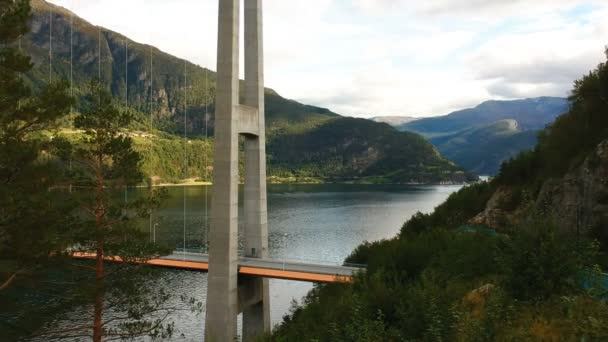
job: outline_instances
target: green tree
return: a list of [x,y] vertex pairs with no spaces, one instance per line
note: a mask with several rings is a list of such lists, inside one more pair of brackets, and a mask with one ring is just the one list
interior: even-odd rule
[[23,76],[33,68],[30,58],[22,54],[18,46],[19,37],[27,32],[30,13],[30,5],[28,0],[0,0],[0,291],[8,288],[21,275],[33,274],[36,268],[48,261],[53,252],[59,250],[64,241],[60,238],[60,228],[64,225],[66,202],[54,200],[58,193],[46,191],[57,183],[58,172],[49,156],[50,140],[44,133],[51,129],[57,121],[68,113],[73,100],[68,96],[66,83],[61,81],[47,86],[36,94],[24,83]]
[[530,301],[542,301],[554,296],[569,293],[575,293],[582,291],[584,281],[597,259],[597,244],[585,238],[578,238],[575,233],[559,231],[553,223],[535,217],[531,222],[521,226],[515,227],[510,239],[504,239],[497,256],[498,262],[505,277],[505,286],[516,299]]
[[[112,95],[95,79],[90,86],[90,91],[82,105],[83,111],[75,117],[74,126],[83,131],[81,140],[73,144],[64,144],[61,149],[63,158],[74,161],[70,173],[77,185],[90,190],[79,192],[73,196],[79,207],[76,229],[71,232],[77,248],[73,248],[75,255],[94,258],[94,265],[84,264],[80,266],[94,273],[94,279],[83,279],[81,294],[93,301],[93,324],[83,326],[78,336],[91,336],[94,341],[129,338],[144,335],[166,337],[172,334],[173,326],[163,321],[172,310],[165,305],[169,297],[162,287],[156,292],[143,285],[152,275],[151,270],[143,264],[149,259],[169,252],[169,250],[149,242],[149,237],[139,229],[142,220],[148,217],[150,210],[159,204],[164,194],[152,191],[150,196],[126,202],[111,194],[113,189],[136,184],[142,181],[143,175],[140,168],[141,155],[133,149],[133,141],[122,127],[127,127],[133,119],[131,112],[121,109],[115,102]],[[119,258],[124,263],[107,265],[108,258]],[[112,312],[107,316],[106,311]]]

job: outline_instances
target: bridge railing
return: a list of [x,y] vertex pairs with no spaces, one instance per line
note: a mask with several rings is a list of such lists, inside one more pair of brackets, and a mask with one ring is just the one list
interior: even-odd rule
[[[348,267],[352,268],[365,269],[368,265],[363,264],[339,262],[332,260],[325,260],[301,258],[297,258],[291,257],[287,258],[283,257],[271,257],[273,256],[261,260],[272,262],[279,264],[283,264],[283,270],[287,264],[294,264],[313,265],[335,267]],[[198,248],[188,248],[184,250],[183,248],[176,248],[173,253],[174,255],[193,256],[208,256],[206,249]],[[244,253],[239,253],[240,257],[248,258]]]
[[366,265],[362,264],[348,263],[334,261],[314,259],[298,258],[275,258],[271,257],[268,259],[275,261],[280,261],[284,263],[288,263],[293,264],[293,263],[304,264],[312,264],[322,266],[344,267],[359,268],[366,268]]

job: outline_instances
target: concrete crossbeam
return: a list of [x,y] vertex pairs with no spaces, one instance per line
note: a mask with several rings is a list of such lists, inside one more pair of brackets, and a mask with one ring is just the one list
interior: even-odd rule
[[258,108],[250,106],[244,105],[240,105],[238,108],[238,132],[241,134],[253,136],[259,136],[259,115]]

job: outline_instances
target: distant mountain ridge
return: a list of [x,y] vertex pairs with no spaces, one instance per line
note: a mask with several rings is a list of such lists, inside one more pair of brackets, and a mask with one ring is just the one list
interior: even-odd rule
[[[34,88],[47,83],[49,78],[49,37],[52,37],[52,78],[66,80],[73,71],[74,93],[77,97],[84,95],[89,80],[99,74],[114,96],[132,110],[138,119],[137,130],[154,131],[154,135],[139,135],[137,142],[145,156],[144,165],[148,176],[157,176],[165,180],[178,181],[180,177],[208,179],[209,173],[201,162],[211,156],[212,143],[194,141],[187,150],[183,145],[181,137],[201,138],[206,129],[210,137],[213,133],[216,73],[161,51],[155,47],[138,43],[118,33],[91,24],[73,14],[73,35],[70,27],[72,12],[41,0],[32,0],[31,32],[23,37],[21,46],[36,65],[27,78]],[[467,177],[463,170],[441,156],[432,145],[416,134],[401,132],[385,124],[368,121],[364,123],[337,114],[328,109],[304,104],[282,97],[272,89],[266,89],[266,115],[269,175],[288,178],[315,177],[333,180],[359,180],[363,178],[376,182],[463,182]],[[73,68],[70,67],[70,52],[73,47]],[[290,145],[293,151],[285,150]],[[190,165],[184,166],[185,159]]]
[[516,120],[522,130],[540,130],[557,117],[567,111],[569,105],[567,99],[558,97],[540,97],[519,100],[501,101],[493,100],[484,102],[473,108],[465,109],[453,112],[446,115],[421,119],[398,126],[400,130],[414,131],[429,136],[434,136],[443,134],[454,133],[473,127],[478,127],[496,122],[501,120],[510,119]]
[[441,154],[468,170],[481,174],[493,175],[497,173],[502,162],[514,156],[521,151],[532,148],[536,143],[536,137],[539,131],[569,109],[568,99],[556,97],[539,97],[527,99],[507,101],[486,101],[473,108],[456,111],[446,115],[420,119],[396,126],[399,130],[413,132],[421,134],[434,144]]
[[530,149],[536,144],[539,131],[535,130],[527,130],[523,131],[519,129],[518,122],[512,119],[498,121],[488,125],[469,129],[450,135],[433,138],[431,140],[440,151],[445,155],[449,155],[452,160],[456,160],[460,165],[475,173],[485,175],[493,175],[497,173],[502,162],[516,155],[521,151]]
[[392,126],[398,126],[403,125],[416,120],[421,119],[419,118],[407,116],[375,116],[377,117],[372,117],[370,120],[377,122],[386,123]]

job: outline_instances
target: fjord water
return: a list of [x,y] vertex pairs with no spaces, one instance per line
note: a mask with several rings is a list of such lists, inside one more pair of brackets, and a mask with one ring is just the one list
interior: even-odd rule
[[[268,190],[269,247],[271,259],[339,264],[363,241],[371,241],[393,237],[398,233],[404,221],[417,211],[428,212],[461,187],[445,185],[347,185],[324,184],[320,185],[269,185]],[[150,220],[142,224],[142,229],[150,234],[151,239],[179,250],[185,247],[190,251],[206,252],[209,210],[211,202],[211,188],[204,186],[168,187],[169,196],[160,208],[153,213]],[[189,310],[179,297],[194,298],[205,304],[207,280],[207,274],[201,272],[161,269],[160,278],[153,279],[147,286],[166,289],[173,295],[168,306],[181,308],[170,315],[167,320],[175,323],[175,335],[173,340],[190,341],[203,341],[205,313],[196,314]],[[271,318],[273,325],[281,322],[283,315],[287,314],[294,300],[299,301],[314,287],[312,283],[270,279]],[[67,328],[77,324],[87,324],[90,319],[90,308],[79,307],[51,319],[50,326]],[[119,195],[130,199],[147,194],[148,189],[139,188],[129,190]],[[45,341],[45,338],[31,341]],[[107,312],[110,319],[113,313]]]
[[[340,263],[363,241],[372,241],[395,236],[405,221],[417,211],[429,212],[461,186],[391,185],[347,185],[323,184],[319,185],[269,185],[268,192],[269,247],[271,258],[327,263]],[[208,212],[205,208],[205,201],[210,208],[211,188],[202,186],[169,188],[169,198],[161,209],[154,213],[148,228],[158,241],[180,249],[185,245],[187,250],[206,251],[207,217]],[[288,311],[294,299],[298,301],[314,286],[309,283],[281,280],[270,280],[271,316],[273,324],[278,323]],[[177,298],[181,295],[192,296],[205,302],[207,274],[196,272],[165,270],[162,280]],[[204,312],[197,316],[187,311],[175,313],[170,319],[175,322],[178,334],[184,333],[187,340],[201,340],[203,335]]]

